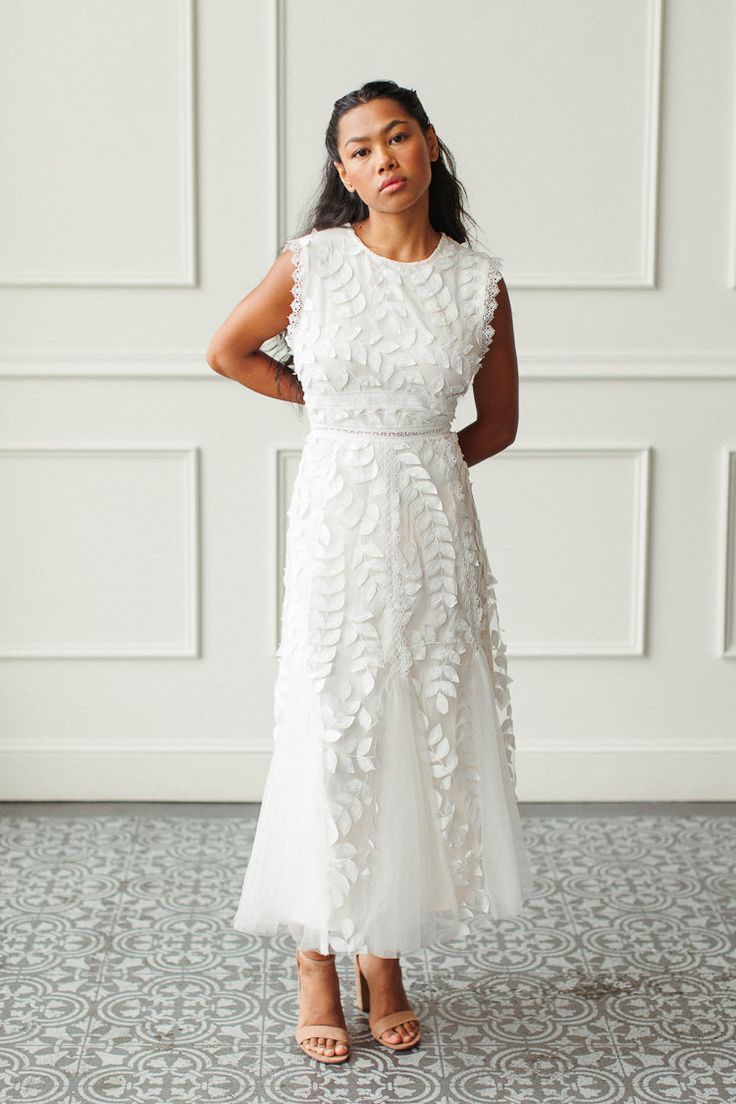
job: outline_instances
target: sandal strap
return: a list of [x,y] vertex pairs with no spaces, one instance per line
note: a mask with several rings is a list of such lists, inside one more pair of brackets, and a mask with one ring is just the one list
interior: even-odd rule
[[316,1024],[308,1024],[297,1027],[295,1034],[296,1040],[299,1044],[305,1039],[312,1037],[318,1038],[321,1037],[328,1038],[335,1041],[349,1043],[349,1038],[347,1032],[342,1028],[336,1025]]
[[416,1013],[411,1009],[400,1011],[386,1015],[378,1019],[371,1027],[376,1037],[380,1037],[385,1031],[396,1026],[401,1023],[411,1020],[418,1020]]

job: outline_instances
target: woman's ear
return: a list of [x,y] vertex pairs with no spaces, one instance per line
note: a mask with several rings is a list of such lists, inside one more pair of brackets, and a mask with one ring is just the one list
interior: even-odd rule
[[345,173],[345,169],[341,162],[337,161],[333,161],[333,164],[341,179],[344,185],[346,184]]

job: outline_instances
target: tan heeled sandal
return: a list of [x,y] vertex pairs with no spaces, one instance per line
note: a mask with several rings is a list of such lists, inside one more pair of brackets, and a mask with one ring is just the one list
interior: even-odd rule
[[[373,1037],[381,1044],[393,1050],[405,1050],[416,1045],[421,1040],[421,1029],[417,1027],[416,1034],[406,1041],[399,1043],[391,1043],[381,1038],[382,1033],[408,1020],[414,1020],[418,1022],[418,1017],[412,1009],[405,1010],[387,1014],[373,1023],[369,1020],[369,1024]],[[367,979],[360,969],[359,956],[355,953],[354,958],[356,985],[356,1002],[359,1009],[368,1013],[370,1009],[370,993]]]
[[[350,1041],[347,1031],[338,1025],[316,1024],[304,1024],[298,1023],[295,1032],[295,1038],[303,1052],[310,1057],[322,1062],[331,1064],[344,1062],[350,1055],[349,1049],[342,1055],[327,1056],[301,1045],[304,1041],[312,1037],[329,1039],[335,1043],[344,1043],[348,1045]],[[301,981],[300,952],[297,948],[296,957],[298,988],[298,997],[301,998]],[[314,959],[310,958],[310,962],[314,962],[318,964],[333,966],[334,954],[327,959]]]

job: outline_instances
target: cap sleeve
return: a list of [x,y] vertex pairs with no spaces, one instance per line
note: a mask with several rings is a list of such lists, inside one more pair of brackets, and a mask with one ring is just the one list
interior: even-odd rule
[[479,353],[481,361],[490,347],[495,331],[492,323],[496,309],[499,284],[502,275],[501,266],[503,260],[499,257],[486,254],[483,258],[484,262],[482,270],[482,289],[480,317],[479,344]]

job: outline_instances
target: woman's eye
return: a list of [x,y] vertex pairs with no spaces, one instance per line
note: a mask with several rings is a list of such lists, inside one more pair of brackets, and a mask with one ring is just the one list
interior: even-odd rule
[[[402,139],[407,137],[407,135],[403,133],[394,134],[390,140],[391,142],[395,138],[402,138]],[[364,148],[360,148],[354,152],[352,156],[354,157],[358,154],[364,152]]]

